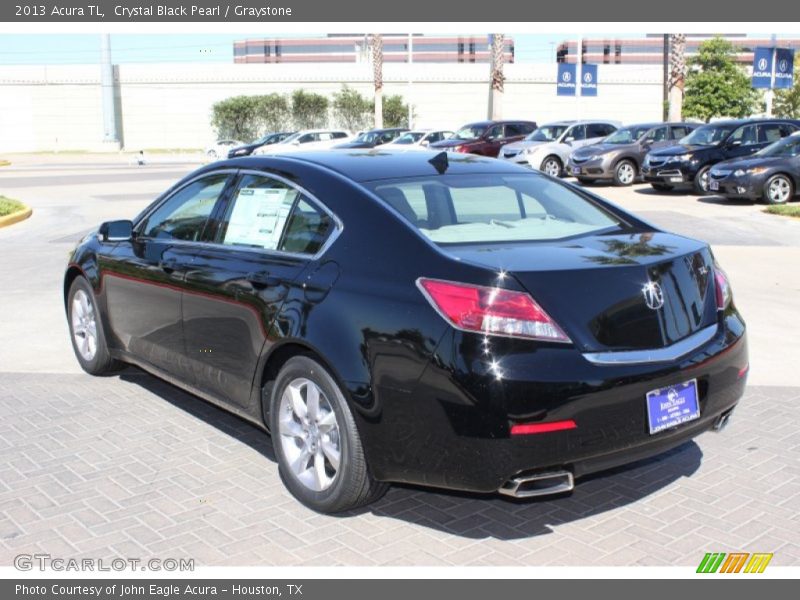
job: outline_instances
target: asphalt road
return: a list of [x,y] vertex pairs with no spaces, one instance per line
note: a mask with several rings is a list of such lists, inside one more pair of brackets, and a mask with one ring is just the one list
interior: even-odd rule
[[470,565],[601,564],[696,565],[706,551],[776,552],[774,564],[799,564],[800,439],[795,429],[800,416],[800,391],[794,369],[800,354],[798,307],[800,303],[800,222],[762,213],[762,206],[677,194],[655,194],[647,186],[594,188],[602,195],[662,227],[708,241],[732,280],[735,300],[748,322],[751,359],[750,387],[729,428],[721,434],[706,434],[666,455],[582,482],[571,497],[524,502],[397,487],[373,507],[341,519],[309,513],[286,493],[279,480],[267,437],[259,430],[133,368],[111,378],[92,378],[80,372],[68,341],[61,286],[68,251],[81,236],[104,220],[133,217],[153,198],[196,164],[167,162],[137,166],[113,156],[19,156],[0,170],[0,194],[20,199],[35,209],[31,219],[0,231],[0,447],[6,460],[0,463],[0,566],[22,551],[45,551],[66,556],[192,556],[201,564],[445,564]]

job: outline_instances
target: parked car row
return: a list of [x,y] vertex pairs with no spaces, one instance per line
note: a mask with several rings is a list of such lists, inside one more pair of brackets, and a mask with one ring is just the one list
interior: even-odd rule
[[733,198],[763,199],[771,203],[781,203],[792,199],[800,186],[800,145],[796,140],[784,143],[785,138],[800,130],[800,121],[788,119],[748,119],[723,121],[707,124],[684,122],[651,122],[624,126],[613,120],[589,119],[557,121],[538,126],[536,122],[523,120],[483,121],[468,123],[456,131],[395,128],[372,129],[353,136],[345,130],[309,130],[271,133],[249,145],[223,139],[206,151],[213,158],[223,156],[226,149],[228,158],[259,154],[281,154],[302,150],[385,148],[397,151],[438,150],[487,156],[537,169],[553,177],[572,175],[584,186],[601,181],[624,187],[638,181],[649,182],[655,190],[691,189],[698,194],[713,192]]

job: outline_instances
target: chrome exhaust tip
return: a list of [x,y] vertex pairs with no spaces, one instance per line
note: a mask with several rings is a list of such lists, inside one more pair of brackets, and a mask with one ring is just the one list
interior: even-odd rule
[[526,498],[563,493],[574,490],[574,478],[571,472],[564,470],[523,475],[511,479],[498,489],[498,493],[517,498]]
[[720,432],[726,428],[729,423],[730,419],[732,415],[732,411],[731,411],[719,416],[714,423],[712,427],[713,431]]

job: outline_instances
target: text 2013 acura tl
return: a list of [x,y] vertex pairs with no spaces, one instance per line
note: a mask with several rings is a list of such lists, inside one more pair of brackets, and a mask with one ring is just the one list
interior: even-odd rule
[[318,153],[236,159],[204,167],[174,185],[133,221],[107,222],[80,243],[69,261],[64,282],[65,302],[75,353],[85,371],[100,375],[123,363],[133,363],[269,430],[284,483],[300,501],[321,512],[341,511],[376,500],[391,481],[523,497],[572,490],[574,478],[662,452],[725,423],[742,395],[748,367],[744,322],[733,305],[729,283],[705,243],[661,231],[586,191],[516,165],[477,156],[427,152],[398,154],[379,150]]

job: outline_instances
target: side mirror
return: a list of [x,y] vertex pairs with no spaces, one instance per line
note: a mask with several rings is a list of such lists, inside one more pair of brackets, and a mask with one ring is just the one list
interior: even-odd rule
[[429,146],[430,142],[428,140],[424,140],[420,142],[420,145],[425,147]]
[[741,145],[742,144],[742,140],[733,140],[728,143],[729,148],[730,147],[736,147]]
[[119,220],[117,221],[111,221],[102,223],[98,232],[102,242],[114,242],[127,241],[131,240],[133,233],[133,223],[128,220]]

